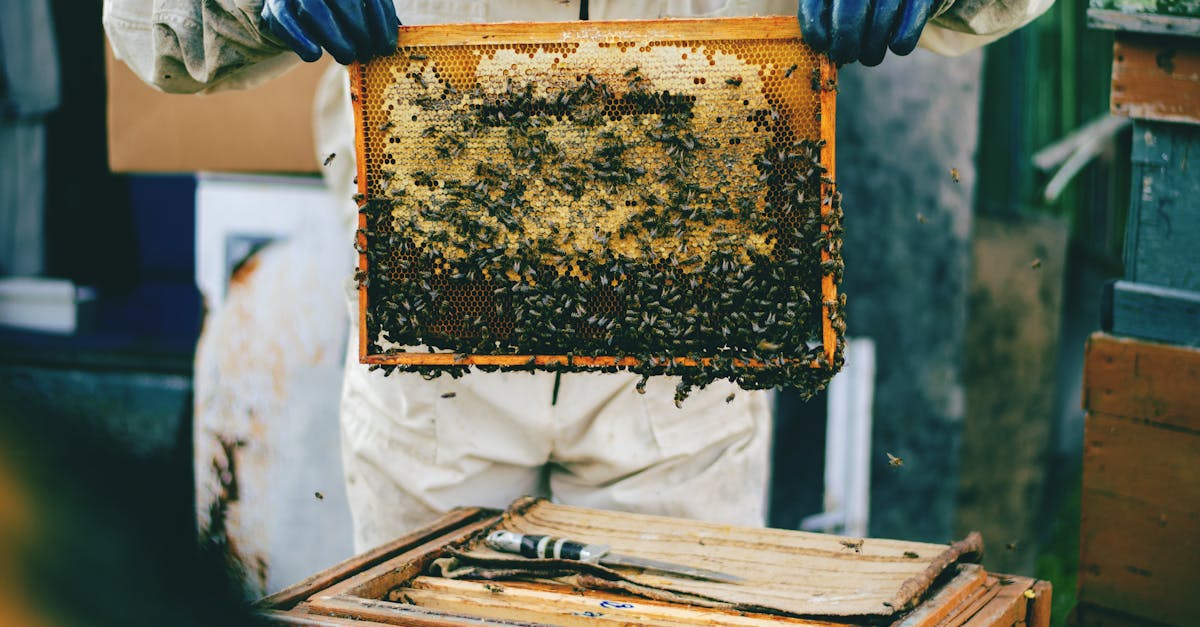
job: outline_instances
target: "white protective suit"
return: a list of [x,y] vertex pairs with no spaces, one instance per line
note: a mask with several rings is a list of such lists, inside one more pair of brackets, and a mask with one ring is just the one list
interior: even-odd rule
[[[745,392],[723,381],[693,393],[679,410],[673,404],[674,378],[652,377],[643,396],[634,392],[635,376],[627,374],[563,374],[556,404],[551,404],[554,374],[472,373],[456,381],[446,377],[430,382],[410,374],[383,375],[357,363],[357,331],[350,331],[341,407],[344,464],[358,550],[376,546],[459,505],[502,507],[521,494],[547,494],[564,503],[761,526],[765,519],[771,409],[767,392]],[[104,23],[114,51],[145,81],[165,91],[186,93],[249,87],[275,77],[300,59],[256,28],[263,0],[105,0]],[[962,53],[991,41],[1039,16],[1053,0],[944,0],[922,35],[921,45],[944,54]],[[569,21],[579,18],[579,0],[394,0],[403,24],[503,21]],[[344,203],[345,241],[350,242],[354,223],[352,118],[345,73],[335,70],[321,88],[316,113],[318,159],[335,152],[339,157],[325,170],[329,184]],[[796,0],[590,0],[589,16],[592,20],[745,15],[796,15]]]

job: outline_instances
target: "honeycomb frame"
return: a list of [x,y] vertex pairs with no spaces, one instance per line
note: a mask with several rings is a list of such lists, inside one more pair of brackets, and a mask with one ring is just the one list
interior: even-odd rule
[[[823,55],[816,55],[803,45],[795,17],[757,17],[753,18],[684,19],[593,22],[475,24],[401,27],[397,54],[349,67],[356,132],[358,202],[361,210],[380,197],[379,180],[392,178],[401,166],[371,157],[372,146],[379,146],[392,123],[390,115],[371,109],[382,102],[375,78],[407,57],[406,67],[416,59],[423,61],[440,49],[469,49],[479,58],[487,58],[488,51],[503,50],[528,55],[556,53],[555,63],[580,46],[598,46],[614,54],[608,72],[629,72],[628,51],[646,52],[654,46],[682,49],[682,56],[708,56],[709,65],[716,65],[709,51],[742,42],[783,44],[809,59],[802,70],[798,61],[789,66],[768,62],[757,65],[740,58],[747,70],[721,85],[719,73],[709,86],[703,76],[697,77],[694,89],[738,88],[755,78],[749,71],[778,80],[780,75],[805,83],[806,87],[793,93],[809,92],[813,102],[788,116],[787,124],[794,127],[794,117],[810,116],[815,125],[806,138],[820,141],[818,164],[825,170],[820,183],[820,216],[827,219],[836,208],[834,184],[834,139],[836,104],[836,66]],[[631,356],[579,355],[567,350],[554,354],[479,354],[447,351],[423,352],[386,349],[370,337],[369,311],[371,306],[369,281],[373,271],[367,253],[371,228],[365,211],[360,211],[356,244],[359,254],[359,362],[384,366],[448,367],[471,366],[554,369],[567,366],[585,369],[638,366],[639,359]],[[831,260],[830,249],[820,249],[820,337],[824,358],[811,361],[811,367],[834,371],[841,363],[842,326],[837,288],[838,271],[824,269]],[[669,357],[671,366],[710,365],[711,357]],[[739,367],[754,368],[762,365],[757,359],[735,362]],[[405,78],[426,84],[412,72],[401,77],[393,72],[393,81]],[[824,237],[830,228],[828,221],[819,228]],[[379,166],[396,165],[390,173]],[[460,83],[457,90],[469,87]]]

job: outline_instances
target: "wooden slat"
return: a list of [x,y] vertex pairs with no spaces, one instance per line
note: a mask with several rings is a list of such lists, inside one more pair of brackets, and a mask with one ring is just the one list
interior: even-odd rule
[[765,627],[769,625],[802,625],[814,627],[829,627],[838,623],[805,619],[744,613],[653,601],[628,595],[607,593],[599,591],[575,591],[565,586],[557,586],[515,583],[487,583],[424,577],[419,577],[406,588],[393,592],[393,598],[404,597],[411,603],[424,608],[508,620],[546,622],[558,625],[581,626],[597,624],[678,625],[735,625]]
[[1196,177],[1192,156],[1200,152],[1200,125],[1168,123],[1138,119],[1133,125],[1130,153],[1131,177],[1129,216],[1126,226],[1125,257],[1125,280],[1200,293],[1200,249],[1195,245],[1200,239],[1200,213],[1194,210],[1196,198],[1200,197],[1200,177]]
[[908,615],[894,624],[894,627],[922,627],[939,624],[955,614],[956,609],[982,588],[987,578],[986,571],[976,565],[964,565],[953,579],[940,588],[933,596]]
[[1087,14],[1089,27],[1107,30],[1127,31],[1163,35],[1200,36],[1200,18],[1183,16],[1146,13],[1128,13],[1123,11],[1089,8]]
[[1048,582],[1039,580],[1033,584],[1034,598],[1029,600],[1025,623],[1029,627],[1050,627],[1053,597],[1052,585]]
[[1084,487],[1089,490],[1152,504],[1192,505],[1193,510],[1200,512],[1200,432],[1186,432],[1154,424],[1094,412],[1087,415],[1083,463],[1085,478]]
[[1149,421],[1193,432],[1200,431],[1200,363],[1200,349],[1179,347],[1120,338],[1098,333],[1088,340],[1083,389],[1083,407],[1089,411]]
[[1200,123],[1200,40],[1182,37],[1167,37],[1129,33],[1119,33],[1114,48],[1113,76],[1111,106],[1113,113],[1144,119],[1179,122]]
[[423,571],[440,553],[443,549],[467,538],[479,531],[495,524],[495,518],[485,518],[462,527],[424,543],[373,567],[337,583],[321,591],[309,598],[310,603],[321,598],[343,595],[347,595],[371,599],[381,599],[391,589],[405,583]]
[[[1169,485],[1164,485],[1157,495],[1166,501],[1149,501],[1088,489],[1088,478],[1085,474],[1082,496],[1081,551],[1079,570],[1079,600],[1134,615],[1178,625],[1200,625],[1200,605],[1195,602],[1196,589],[1200,589],[1200,569],[1196,565],[1200,555],[1200,518],[1197,495],[1173,491]],[[1135,466],[1126,470],[1132,473],[1139,472]],[[1146,458],[1160,453],[1148,451]]]
[[448,24],[444,25],[400,27],[399,46],[446,45],[483,45],[501,42],[506,43],[536,44],[548,41],[621,41],[631,36],[666,41],[706,40],[713,41],[748,39],[792,39],[802,37],[797,20],[791,16],[724,18],[720,29],[714,29],[711,19],[685,19],[623,20],[576,22],[529,22]]
[[370,627],[384,623],[360,621],[352,619],[320,615],[304,614],[293,611],[284,611],[270,610],[257,613],[263,619],[268,623],[278,625],[285,625],[299,627]]
[[1129,615],[1106,608],[1086,603],[1079,603],[1074,610],[1075,620],[1072,624],[1088,627],[1166,627],[1166,624],[1148,619]]
[[353,575],[446,534],[451,531],[484,518],[494,518],[499,514],[495,511],[472,507],[455,509],[436,521],[420,528],[396,540],[353,557],[256,602],[255,607],[264,610],[288,609],[296,603]]
[[1034,583],[1032,579],[1012,577],[1012,583],[1005,585],[997,585],[997,595],[984,607],[964,623],[964,627],[990,627],[995,626],[1012,627],[1026,620],[1028,600],[1024,595],[1026,591],[1031,589]]
[[481,625],[503,625],[509,627],[517,625],[544,625],[544,623],[535,623],[468,616],[458,612],[440,612],[403,604],[344,596],[324,598],[319,604],[313,603],[312,611],[335,616],[350,616],[370,622],[366,624],[399,625],[411,627],[467,627]]
[[1113,281],[1106,285],[1102,304],[1102,328],[1106,331],[1118,335],[1188,346],[1200,346],[1200,292],[1181,290],[1125,281]]
[[[718,570],[747,579],[741,586],[667,576],[650,572],[624,570],[621,575],[637,584],[672,592],[717,599],[746,608],[770,608],[781,613],[827,617],[860,616],[894,617],[924,596],[932,582],[963,555],[978,551],[981,541],[976,534],[952,546],[881,539],[854,539],[795,531],[742,528],[690,520],[685,527],[677,519],[564,506],[538,500],[530,500],[513,506],[514,512],[506,516],[502,526],[509,531],[574,538],[582,542],[609,544],[615,552]],[[470,548],[471,558],[483,560],[512,559],[478,544]]]
[[[360,354],[360,362],[367,364],[389,364],[451,366],[481,365],[486,366],[529,366],[532,359],[535,365],[544,366],[568,365],[599,368],[616,366],[623,367],[637,366],[641,361],[632,357],[615,358],[610,356],[524,355],[487,355],[444,353],[413,353]],[[665,365],[669,362],[674,365],[686,367],[700,365],[709,365],[712,361],[711,357],[698,359],[680,357],[668,359],[664,358],[658,363]],[[733,360],[734,365],[740,367],[758,368],[764,366],[764,362],[757,360]],[[822,367],[820,362],[814,360],[809,364],[813,369]],[[799,360],[788,359],[787,362],[798,362]],[[365,309],[361,313],[365,321]],[[360,289],[360,294],[366,293]]]

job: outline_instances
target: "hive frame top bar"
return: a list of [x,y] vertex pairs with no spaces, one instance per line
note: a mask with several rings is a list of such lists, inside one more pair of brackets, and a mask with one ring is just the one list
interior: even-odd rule
[[[746,39],[801,39],[799,24],[794,16],[758,16],[753,17],[705,18],[666,18],[650,20],[569,21],[565,22],[505,22],[402,26],[399,35],[399,46],[485,45],[498,43],[511,44],[526,44],[556,42],[566,43],[588,41],[594,42],[617,41],[635,31],[637,36],[666,40],[683,40],[700,39],[710,41]],[[713,29],[715,23],[721,23],[721,29]]]
[[[650,20],[567,21],[559,22],[498,22],[400,26],[398,48],[421,46],[464,46],[592,42],[609,43],[650,38],[662,41],[708,41],[802,39],[799,23],[794,16],[756,16],[750,17],[694,18],[666,18]],[[368,290],[359,289],[359,363],[378,365],[394,364],[444,366],[529,364],[531,359],[539,366],[571,364],[590,367],[627,366],[637,362],[632,357],[594,357],[575,355],[467,355],[449,352],[425,353],[412,352],[371,354],[366,321]],[[828,181],[821,184],[823,198],[834,194],[835,167],[836,91],[836,65],[825,55],[818,62],[820,85],[824,86],[820,92],[820,136],[824,143],[819,155]],[[837,302],[838,295],[834,277],[827,272],[821,279],[822,315],[822,341],[827,361],[833,364],[837,350],[837,334],[831,321],[828,303]],[[359,205],[368,202],[370,193],[365,159],[359,158],[356,163]],[[356,149],[362,155],[365,142],[362,106],[354,106]],[[358,241],[360,269],[367,269],[365,218],[360,212]],[[368,64],[355,62],[348,67],[352,88],[356,94]],[[669,358],[670,363],[685,366],[704,364],[708,359]],[[829,253],[822,250],[821,261],[829,260]],[[823,216],[831,210],[825,204],[821,210]],[[814,369],[822,365],[813,361]]]

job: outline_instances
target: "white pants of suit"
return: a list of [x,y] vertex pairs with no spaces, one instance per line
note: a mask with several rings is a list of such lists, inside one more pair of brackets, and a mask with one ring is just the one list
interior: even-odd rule
[[[758,526],[765,523],[771,429],[769,393],[743,391],[725,380],[694,392],[678,409],[674,404],[675,377],[652,377],[641,395],[634,390],[638,377],[627,373],[563,373],[556,405],[552,403],[554,374],[473,372],[455,381],[446,375],[431,382],[411,373],[382,374],[358,363],[357,331],[351,330],[340,415],[347,492],[355,524],[355,545],[360,550],[389,541],[457,506],[503,507],[522,494],[544,495],[568,504]],[[398,2],[398,14],[405,24],[516,20],[572,20],[578,13],[578,3],[541,0],[526,2],[461,2]],[[591,18],[794,13],[794,3],[733,0],[666,0],[646,2],[590,2]],[[318,108],[320,154],[353,154],[350,110],[344,73],[335,70]],[[336,185],[345,185],[338,197],[351,197],[352,161],[337,159],[327,175]]]

